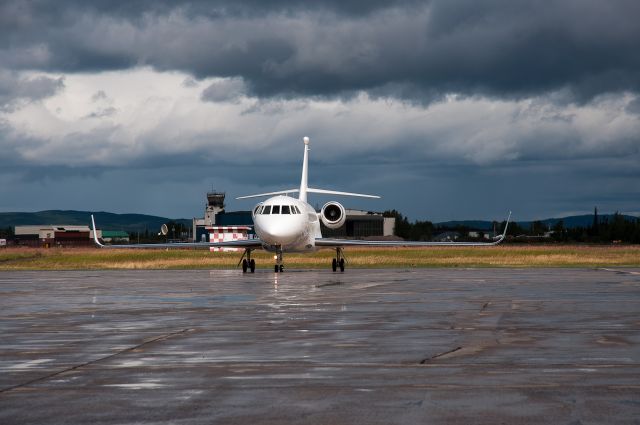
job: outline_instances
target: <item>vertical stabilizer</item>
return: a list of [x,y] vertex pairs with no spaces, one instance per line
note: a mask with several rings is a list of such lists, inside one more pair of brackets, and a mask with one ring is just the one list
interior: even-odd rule
[[308,136],[303,138],[304,144],[304,152],[301,181],[299,192],[299,200],[307,202],[308,177],[308,162],[309,140]]

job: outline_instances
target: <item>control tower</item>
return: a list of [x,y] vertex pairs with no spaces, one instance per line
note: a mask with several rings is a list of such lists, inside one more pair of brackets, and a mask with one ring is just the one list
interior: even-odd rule
[[216,216],[217,213],[224,211],[225,206],[224,204],[225,196],[225,192],[217,192],[213,191],[207,193],[207,202],[205,211],[204,222],[205,226],[211,226],[215,224]]

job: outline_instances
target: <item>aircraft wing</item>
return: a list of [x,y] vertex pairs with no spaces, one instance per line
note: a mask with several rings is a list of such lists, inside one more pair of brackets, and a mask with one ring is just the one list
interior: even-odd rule
[[494,246],[500,244],[505,238],[511,214],[510,212],[505,225],[503,233],[495,240],[491,242],[433,242],[411,241],[376,241],[354,240],[319,238],[315,240],[316,247],[347,247],[351,246],[370,247],[418,247],[441,246],[464,246],[473,247]]
[[94,217],[91,215],[94,244],[100,248],[123,249],[129,249],[133,248],[142,249],[156,249],[179,248],[193,248],[197,249],[220,248],[245,248],[258,249],[263,247],[260,239],[249,239],[220,242],[190,242],[168,243],[138,244],[105,245],[98,240],[97,235]]
[[318,247],[350,247],[354,246],[365,247],[417,247],[440,246],[492,246],[497,245],[503,241],[503,237],[501,235],[499,239],[493,242],[432,242],[410,241],[377,241],[355,240],[320,238],[315,240],[315,245]]

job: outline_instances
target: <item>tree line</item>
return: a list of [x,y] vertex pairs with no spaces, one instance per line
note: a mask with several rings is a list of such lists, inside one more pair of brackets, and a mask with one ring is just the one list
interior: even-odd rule
[[[640,219],[628,219],[617,211],[610,217],[598,217],[597,208],[594,212],[594,219],[591,225],[567,228],[562,220],[551,227],[541,221],[533,221],[530,226],[522,226],[515,222],[510,222],[507,232],[510,240],[523,242],[548,241],[567,243],[640,243]],[[461,235],[458,241],[469,241],[483,239],[486,233],[494,234],[493,232],[477,231],[478,237],[469,237],[469,232],[475,230],[463,225],[451,226],[436,226],[432,222],[418,220],[411,222],[397,210],[386,210],[382,216],[395,218],[395,234],[405,240],[420,241],[427,241],[444,232],[455,232]],[[507,221],[498,222],[494,221],[492,227],[500,234]]]

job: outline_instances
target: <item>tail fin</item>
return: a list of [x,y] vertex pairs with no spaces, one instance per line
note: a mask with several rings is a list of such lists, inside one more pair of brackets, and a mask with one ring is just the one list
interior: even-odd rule
[[310,141],[308,136],[303,138],[304,146],[304,151],[302,171],[301,180],[298,199],[302,201],[307,202],[308,180],[308,157],[309,145]]

